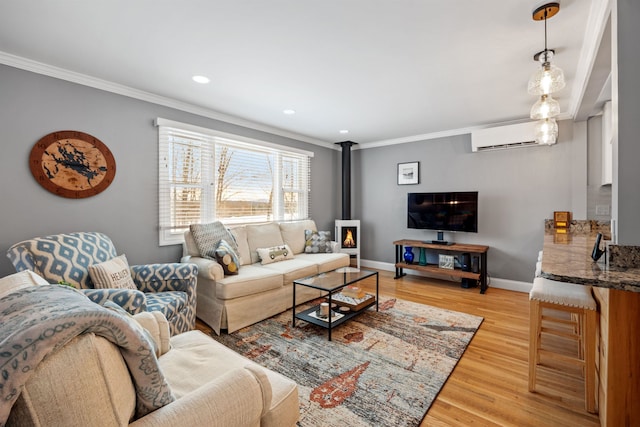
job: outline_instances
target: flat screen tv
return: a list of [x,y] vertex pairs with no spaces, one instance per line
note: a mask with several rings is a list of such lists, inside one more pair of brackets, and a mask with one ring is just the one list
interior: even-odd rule
[[408,193],[408,228],[458,232],[478,232],[477,224],[478,214],[478,192],[431,192],[427,193]]

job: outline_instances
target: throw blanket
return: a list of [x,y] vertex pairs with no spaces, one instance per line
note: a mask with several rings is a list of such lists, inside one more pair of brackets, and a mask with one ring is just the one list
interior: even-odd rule
[[22,388],[39,363],[49,354],[62,347],[75,337],[85,333],[92,333],[104,337],[118,346],[132,376],[136,391],[136,417],[142,416],[173,401],[174,397],[159,367],[152,345],[143,332],[132,324],[130,319],[92,302],[80,292],[66,286],[52,285],[25,288],[6,295],[0,299],[0,426],[5,426],[12,407],[19,396]]

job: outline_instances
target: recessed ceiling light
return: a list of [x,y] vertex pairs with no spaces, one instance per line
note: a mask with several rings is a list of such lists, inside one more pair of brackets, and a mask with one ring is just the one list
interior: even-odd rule
[[338,132],[341,134],[348,134],[349,132],[349,130],[343,129]]
[[210,79],[204,76],[196,75],[192,77],[193,81],[194,81],[201,84],[206,84],[210,82]]
[[283,110],[283,112],[285,115],[293,115],[295,114],[295,110],[291,109],[287,109]]

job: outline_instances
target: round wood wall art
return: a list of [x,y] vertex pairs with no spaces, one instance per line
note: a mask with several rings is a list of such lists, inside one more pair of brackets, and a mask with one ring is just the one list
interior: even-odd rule
[[45,189],[59,196],[70,198],[84,198],[93,196],[103,191],[112,183],[115,176],[116,168],[115,160],[111,152],[106,145],[96,138],[88,134],[77,131],[57,131],[49,134],[40,139],[32,148],[29,160],[30,169],[34,177]]

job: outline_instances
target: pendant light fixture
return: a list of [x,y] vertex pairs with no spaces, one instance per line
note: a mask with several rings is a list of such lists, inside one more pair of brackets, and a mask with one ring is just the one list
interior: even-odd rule
[[547,46],[547,20],[557,14],[561,5],[557,2],[553,2],[542,5],[534,10],[532,16],[533,20],[538,21],[543,20],[545,25],[544,30],[544,50],[534,55],[534,60],[541,62],[541,68],[536,71],[530,78],[528,86],[528,92],[532,95],[547,95],[558,91],[565,87],[564,72],[556,66],[551,64],[551,60],[555,54],[555,50],[549,50]]
[[550,63],[555,51],[547,48],[547,19],[557,15],[561,5],[557,2],[544,4],[533,11],[532,18],[536,21],[543,20],[545,25],[544,40],[544,50],[534,55],[534,60],[539,61],[542,66],[531,77],[528,84],[528,93],[541,97],[531,108],[530,117],[538,121],[535,127],[535,142],[544,145],[551,145],[556,143],[558,134],[558,126],[555,119],[560,113],[560,106],[557,100],[551,98],[551,93],[557,92],[565,87],[564,73],[561,69]]
[[558,116],[560,113],[560,106],[557,100],[553,99],[550,95],[543,94],[540,99],[532,107],[530,113],[530,117],[535,120],[551,118]]
[[534,128],[534,134],[536,143],[543,145],[552,145],[557,142],[558,130],[558,126],[556,120],[553,118],[547,118],[536,122]]

